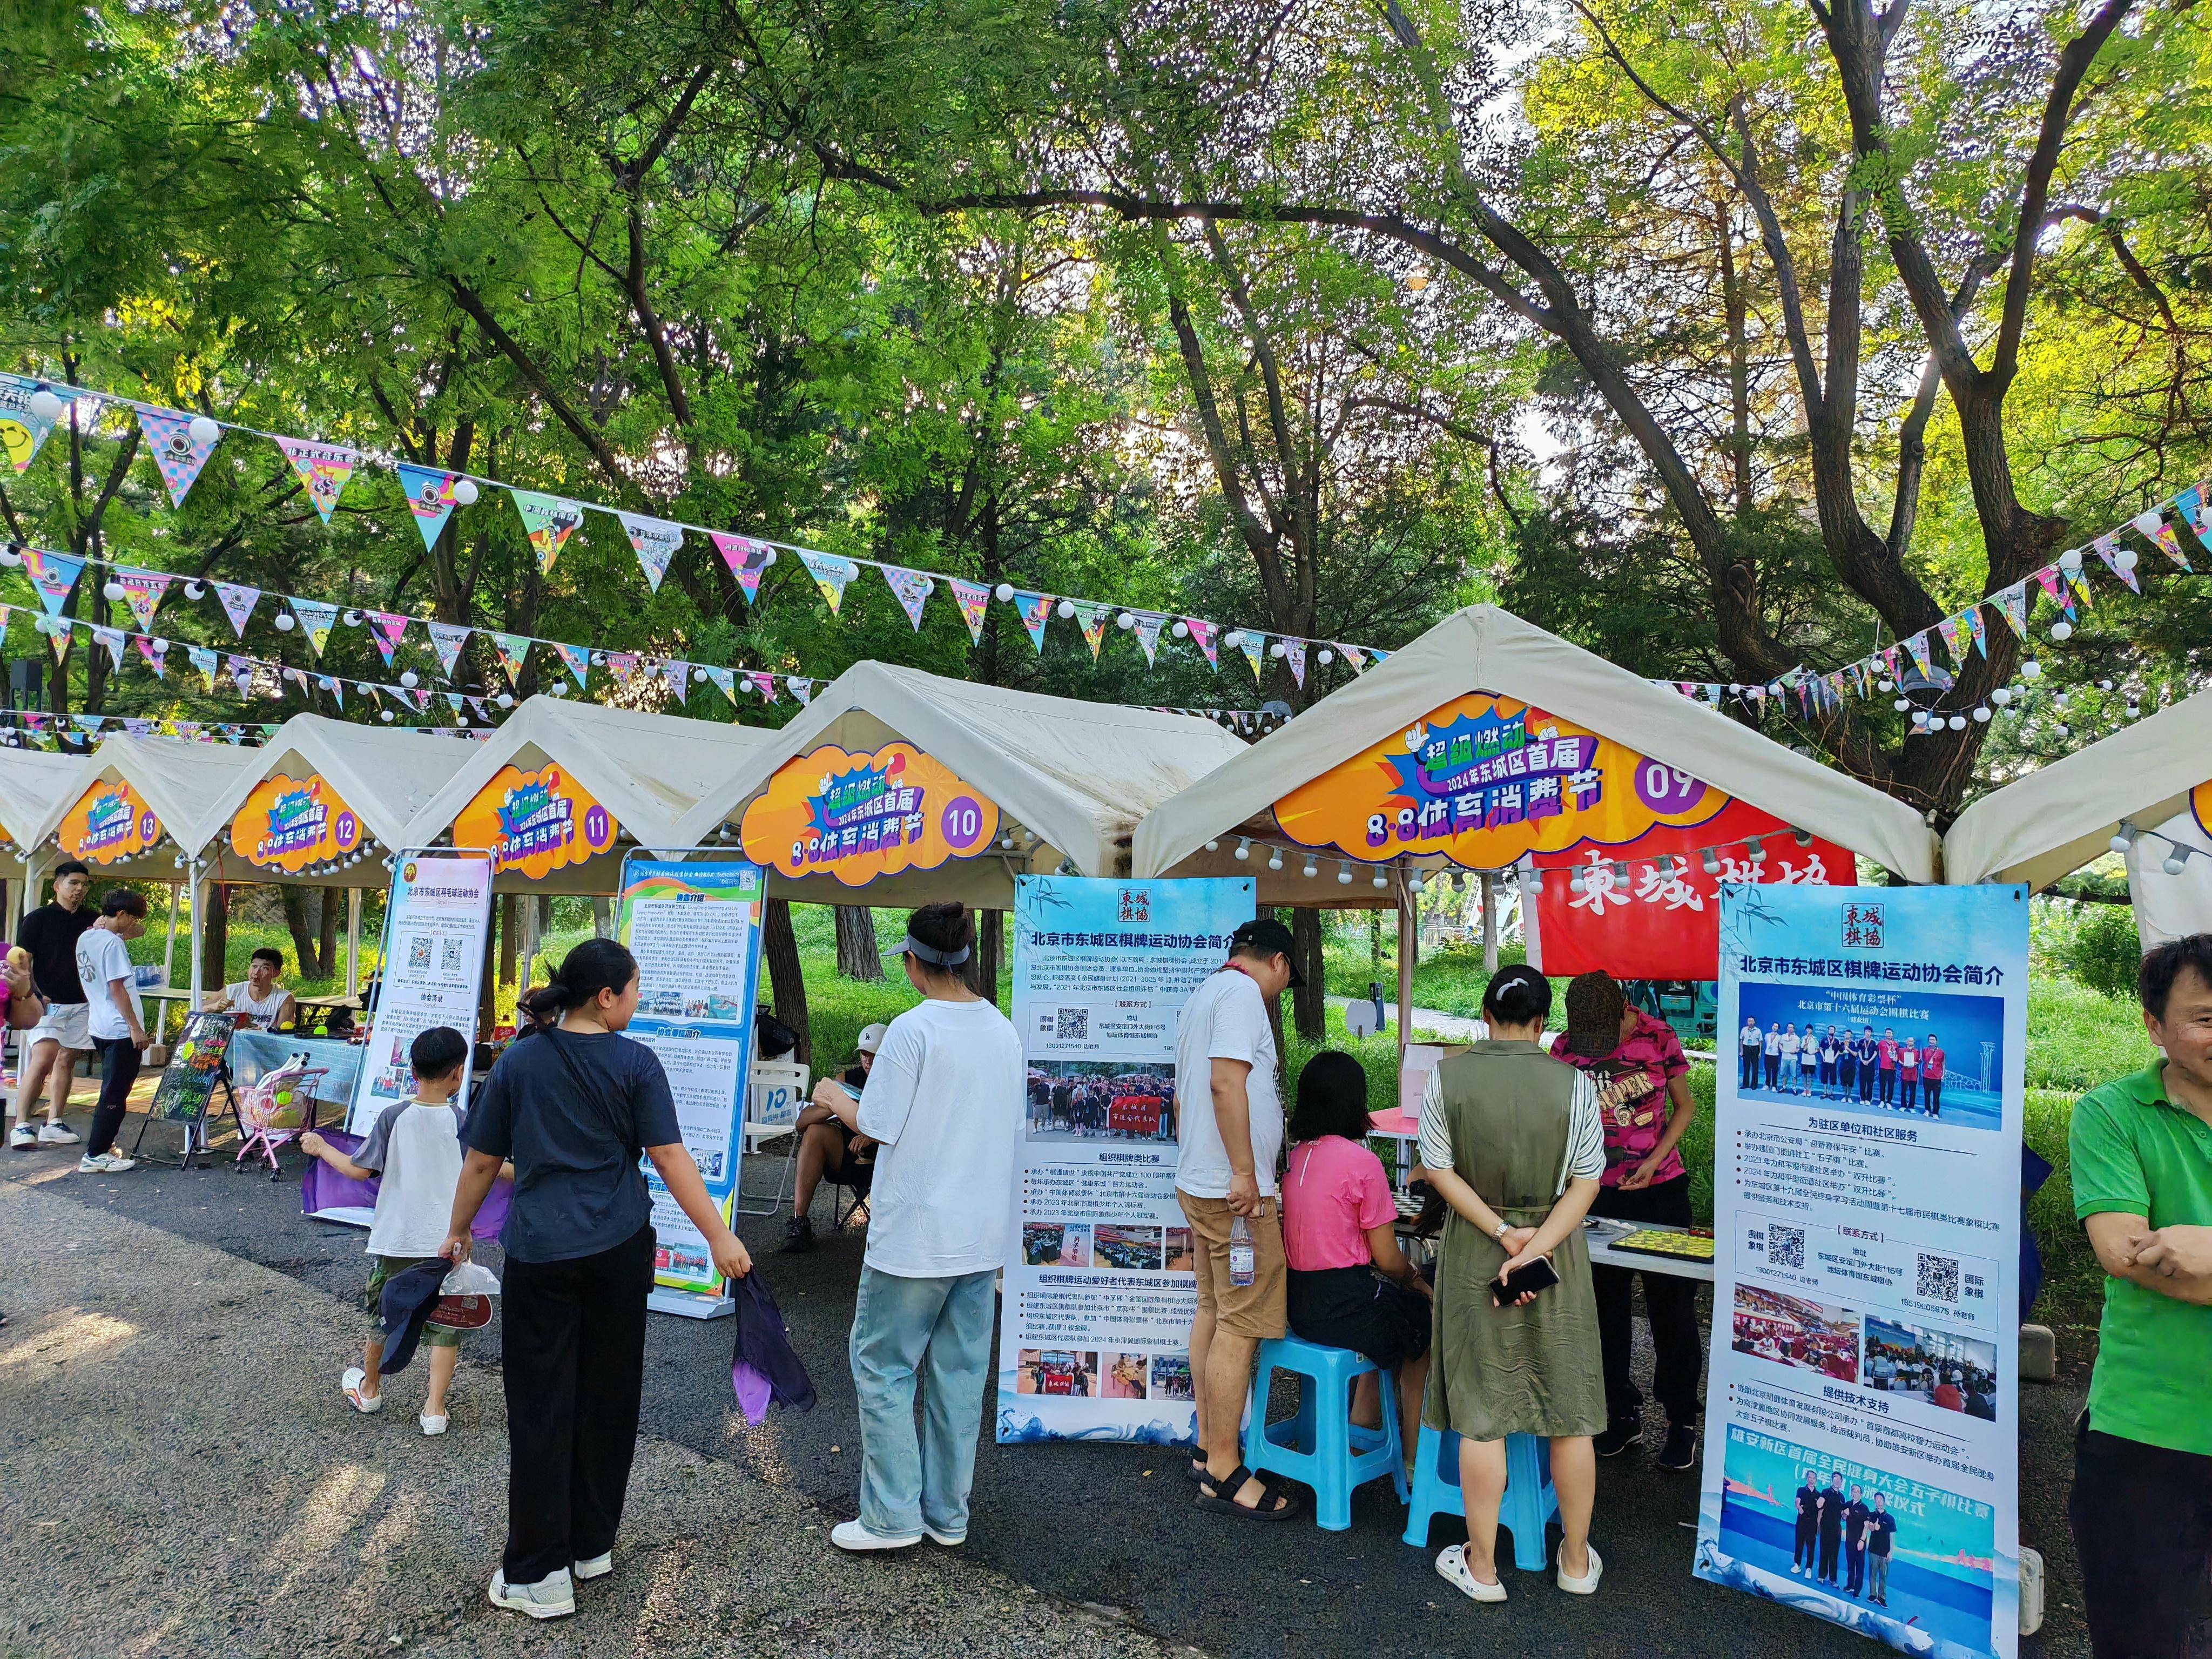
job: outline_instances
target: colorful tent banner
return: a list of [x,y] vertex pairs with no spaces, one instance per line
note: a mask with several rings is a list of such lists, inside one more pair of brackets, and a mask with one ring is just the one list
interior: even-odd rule
[[1050,595],[1017,591],[1012,599],[1036,652],[1041,655],[1045,631],[1054,602]]
[[1071,604],[1084,638],[1092,652],[1094,662],[1097,660],[1106,630],[1113,613],[1110,606],[1088,600],[1071,600]]
[[958,579],[947,577],[947,584],[955,598],[962,617],[971,635],[971,643],[980,645],[991,590],[988,586],[967,582]]
[[31,401],[40,390],[48,390],[66,406],[73,395],[59,388],[47,387],[46,383],[11,374],[0,374],[0,447],[15,472],[21,473],[27,468],[58,419],[41,416],[33,410]]
[[392,665],[395,651],[403,641],[410,618],[401,613],[372,612],[363,613],[370,625],[372,636],[387,668]]
[[422,538],[426,550],[434,550],[438,538],[457,504],[453,491],[460,474],[403,462],[395,467],[414,522]]
[[872,752],[849,752],[836,745],[824,745],[783,763],[743,815],[739,833],[747,857],[792,878],[828,873],[849,888],[907,870],[933,870],[952,860],[973,858],[988,850],[999,823],[996,805],[924,751],[906,742],[895,742]]
[[591,653],[587,648],[555,641],[550,642],[562,663],[568,668],[580,690],[586,689]]
[[764,544],[740,536],[709,532],[709,538],[740,587],[748,605],[757,602],[757,590],[763,574],[775,557],[774,550]]
[[656,593],[672,557],[682,544],[684,533],[682,526],[642,515],[624,512],[617,514],[653,592]]
[[534,881],[608,851],[613,845],[619,828],[606,809],[557,766],[532,770],[505,765],[456,817],[453,830],[455,845],[493,848],[495,872],[514,872]]
[[1264,684],[1264,657],[1267,635],[1252,630],[1242,630],[1236,643],[1249,665],[1256,683]]
[[708,665],[702,668],[709,681],[734,705],[736,702],[735,678],[734,672],[729,668]]
[[469,627],[431,620],[424,624],[441,665],[441,675],[448,679],[452,678],[459,654],[473,630]]
[[233,850],[254,866],[295,874],[310,865],[325,863],[354,852],[362,842],[359,817],[318,773],[298,780],[280,772],[257,784],[230,823],[229,840]]
[[1158,616],[1139,612],[1135,617],[1132,630],[1145,656],[1148,666],[1155,665],[1158,644],[1165,619]]
[[526,664],[531,641],[527,636],[486,629],[485,634],[493,641],[498,655],[511,683],[519,683]]
[[118,571],[115,580],[124,590],[125,601],[141,629],[152,629],[155,611],[174,579],[167,574],[135,571]]
[[2029,604],[2024,581],[2000,590],[1990,597],[1990,600],[2017,638],[2025,639]]
[[209,689],[212,691],[219,669],[219,661],[216,653],[210,649],[195,645],[187,645],[188,658],[193,669],[206,678]]
[[799,556],[814,580],[834,616],[839,613],[846,587],[858,573],[858,566],[851,560],[805,549],[798,549]]
[[37,592],[46,615],[57,617],[87,562],[83,558],[33,548],[23,550],[23,569]]
[[70,856],[104,866],[140,856],[151,850],[161,840],[161,825],[155,813],[127,781],[101,779],[89,786],[65,815],[55,831],[57,843]]
[[1190,638],[1199,645],[1209,665],[1209,668],[1218,672],[1218,630],[1215,624],[1198,618],[1185,618],[1184,623]]
[[549,573],[566,542],[582,522],[584,506],[574,501],[532,491],[509,489],[537,557],[541,574]]
[[276,441],[325,525],[328,525],[344,488],[360,459],[357,452],[351,447],[317,441],[279,436]]
[[1305,641],[1286,637],[1282,641],[1285,650],[1285,658],[1292,672],[1295,683],[1301,687],[1304,684],[1307,649]]
[[[2156,544],[2183,572],[2191,571],[2192,568],[2179,541],[2172,526],[2166,522],[2160,513],[2154,509],[2138,515],[2132,522],[2135,528],[2148,539]],[[2099,551],[2103,551],[2101,544],[2106,538],[2100,537]]]
[[925,607],[935,585],[933,577],[927,573],[895,566],[881,567],[884,579],[901,605],[915,630],[919,633]]
[[605,664],[619,684],[627,685],[637,670],[641,658],[636,653],[608,652],[604,654]]
[[191,436],[191,425],[195,417],[188,413],[138,405],[136,411],[143,434],[175,507],[179,508],[221,439],[222,430],[218,425],[214,436],[204,443]]
[[261,592],[258,587],[219,582],[213,583],[223,611],[234,627],[235,636],[242,640],[244,629],[254,609]]

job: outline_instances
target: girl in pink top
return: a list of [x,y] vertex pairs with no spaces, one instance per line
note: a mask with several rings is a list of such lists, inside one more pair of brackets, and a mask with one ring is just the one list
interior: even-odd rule
[[[1291,1331],[1310,1343],[1357,1351],[1382,1371],[1396,1371],[1401,1437],[1409,1460],[1420,1418],[1431,1334],[1430,1287],[1407,1261],[1395,1239],[1396,1205],[1381,1161],[1364,1142],[1370,1129],[1366,1076],[1358,1060],[1339,1050],[1316,1054],[1301,1074],[1287,1131],[1291,1145],[1281,1184],[1283,1237],[1287,1267],[1286,1310]],[[1371,1428],[1381,1424],[1378,1378],[1371,1373],[1357,1382],[1352,1410],[1352,1422]]]

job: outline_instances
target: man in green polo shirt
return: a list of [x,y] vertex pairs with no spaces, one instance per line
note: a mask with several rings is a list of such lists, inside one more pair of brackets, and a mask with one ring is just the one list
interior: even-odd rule
[[2079,1431],[2069,1516],[2082,1569],[2087,1620],[2095,1659],[2178,1659],[2212,1651],[2212,933],[2172,940],[2146,954],[2139,988],[2147,1031],[2166,1057],[2149,1068],[2095,1089],[2079,1102],[2072,1119],[2070,1171],[2077,1214],[2107,1275],[2098,1358]]

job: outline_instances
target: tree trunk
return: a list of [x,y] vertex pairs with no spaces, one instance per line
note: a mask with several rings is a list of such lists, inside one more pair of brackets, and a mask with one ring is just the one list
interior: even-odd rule
[[200,929],[203,977],[206,989],[212,991],[228,983],[227,976],[228,889],[223,884],[207,884],[205,890],[207,896],[207,911]]
[[604,896],[594,896],[592,900],[592,931],[594,939],[605,939],[612,937],[614,933],[612,899]]
[[863,981],[880,981],[885,978],[872,910],[866,906],[833,906],[835,915],[837,973],[843,977]]
[[1004,923],[1006,912],[985,908],[975,913],[977,933],[975,957],[971,959],[969,983],[975,994],[995,1003],[1004,954]]
[[1293,964],[1306,983],[1292,992],[1293,1020],[1297,1036],[1310,1042],[1319,1042],[1325,1035],[1326,1003],[1325,997],[1322,916],[1318,909],[1308,907],[1292,909]]
[[498,939],[497,968],[497,983],[502,987],[514,985],[516,981],[518,929],[516,895],[510,893],[498,896],[496,911],[496,926]]
[[319,908],[317,933],[317,978],[330,981],[337,971],[337,936],[340,904],[339,890],[332,888],[314,889]]
[[811,1065],[811,1048],[805,990],[787,899],[770,898],[767,902],[763,927],[763,956],[770,977],[773,1012],[798,1034],[797,1054],[802,1062]]
[[310,907],[318,896],[305,887],[289,883],[279,884],[280,900],[293,948],[293,960],[302,975],[317,974],[316,937],[316,917]]

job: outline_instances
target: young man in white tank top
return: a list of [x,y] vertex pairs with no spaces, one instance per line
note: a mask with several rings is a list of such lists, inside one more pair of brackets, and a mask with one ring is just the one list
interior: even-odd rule
[[246,980],[228,986],[210,996],[202,1006],[248,1014],[259,1030],[272,1030],[294,1024],[297,1012],[293,994],[277,982],[285,963],[283,952],[269,946],[252,951]]

